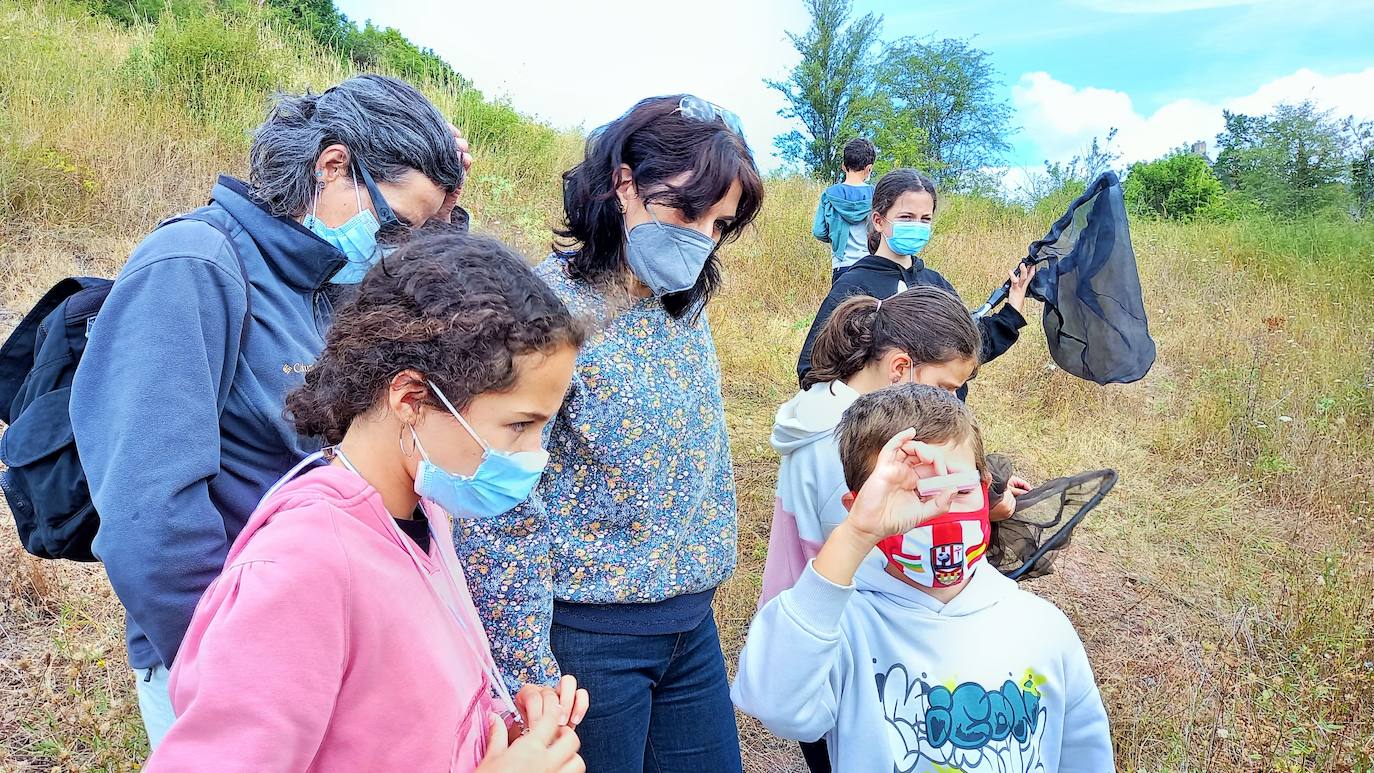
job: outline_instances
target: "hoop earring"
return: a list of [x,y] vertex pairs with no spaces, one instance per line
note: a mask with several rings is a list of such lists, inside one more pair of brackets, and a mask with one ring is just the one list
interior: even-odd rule
[[[414,456],[416,451],[415,444],[415,438],[413,429],[410,425],[406,425],[401,430],[398,440],[400,449],[404,456],[409,457]],[[412,441],[411,448],[407,450],[404,443],[405,438],[407,434],[407,430],[410,430]]]

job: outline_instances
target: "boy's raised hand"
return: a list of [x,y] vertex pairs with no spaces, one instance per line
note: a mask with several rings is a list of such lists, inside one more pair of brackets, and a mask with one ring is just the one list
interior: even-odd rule
[[874,545],[883,538],[907,532],[929,519],[947,512],[955,495],[954,491],[946,490],[924,501],[917,491],[920,469],[931,470],[933,475],[948,474],[945,458],[941,450],[914,439],[915,429],[907,429],[891,438],[879,453],[873,471],[856,496],[847,518],[859,535],[870,538]]
[[907,429],[892,437],[880,451],[873,470],[855,497],[847,516],[831,534],[814,562],[814,571],[834,583],[845,586],[852,582],[854,573],[867,555],[883,538],[907,532],[925,521],[947,512],[957,492],[945,489],[934,497],[923,499],[916,490],[923,469],[931,475],[943,475],[949,473],[942,450],[915,440],[915,429]]

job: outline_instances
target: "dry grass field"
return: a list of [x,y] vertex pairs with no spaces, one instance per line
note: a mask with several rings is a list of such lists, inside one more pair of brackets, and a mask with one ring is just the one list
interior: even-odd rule
[[[1152,373],[1138,384],[1106,388],[1075,380],[1052,366],[1036,320],[1013,350],[978,376],[969,399],[994,449],[1007,453],[1035,480],[1102,466],[1118,469],[1122,482],[1081,529],[1053,575],[1028,585],[1064,608],[1085,641],[1111,717],[1119,767],[1131,771],[1374,771],[1374,454],[1374,226],[1332,222],[1134,223],[1132,233],[1160,357]],[[162,217],[201,204],[217,172],[244,173],[248,130],[261,118],[267,88],[327,87],[349,71],[312,47],[257,26],[206,20],[130,30],[94,20],[60,3],[0,1],[0,335],[54,282],[70,274],[113,275],[134,244]],[[0,508],[0,770],[131,770],[147,753],[121,641],[122,613],[99,567],[29,559]],[[739,571],[717,597],[717,614],[730,660],[741,644],[757,597],[767,540],[777,459],[767,442],[775,408],[793,394],[795,353],[829,279],[826,250],[808,234],[818,187],[804,180],[771,179],[764,213],[755,229],[725,253],[728,289],[710,311],[723,369],[740,504]],[[536,258],[544,253],[559,202],[557,176],[579,153],[578,138],[507,120],[457,93],[431,94],[472,139],[479,162],[464,199],[478,223]],[[1031,211],[986,200],[950,197],[939,214],[927,258],[976,304],[1057,214],[1053,202]],[[740,719],[750,771],[802,771],[795,747]],[[254,71],[187,68],[167,52],[202,44],[208,35],[223,56]],[[1007,648],[1036,632],[1008,631]]]

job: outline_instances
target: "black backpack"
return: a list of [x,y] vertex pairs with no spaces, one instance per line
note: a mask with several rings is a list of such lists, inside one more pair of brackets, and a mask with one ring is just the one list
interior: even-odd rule
[[[114,283],[103,278],[75,277],[60,280],[29,312],[0,349],[0,419],[8,428],[0,437],[0,486],[14,518],[21,542],[29,553],[42,558],[96,561],[91,545],[100,524],[76,447],[69,412],[71,385],[85,349],[88,334]],[[246,288],[250,288],[247,271],[228,232],[220,224],[194,213],[165,220],[159,227],[183,220],[202,221],[224,234],[235,257]],[[245,341],[251,318],[251,292],[240,346]]]

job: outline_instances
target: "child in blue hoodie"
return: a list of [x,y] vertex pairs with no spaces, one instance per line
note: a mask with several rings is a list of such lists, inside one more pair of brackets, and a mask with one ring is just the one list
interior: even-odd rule
[[843,150],[844,182],[832,185],[822,194],[813,224],[813,234],[818,240],[829,243],[832,249],[832,283],[852,265],[869,254],[867,243],[868,219],[871,209],[873,187],[868,183],[876,157],[876,148],[870,140],[860,138],[848,141]]
[[[885,388],[858,398],[843,416],[839,430],[841,459],[848,488],[849,515],[834,530],[795,586],[770,601],[753,620],[732,689],[734,703],[781,737],[809,741],[825,738],[833,771],[928,773],[941,770],[1096,773],[1115,770],[1108,721],[1084,648],[1068,619],[1049,602],[1022,590],[983,559],[989,538],[987,475],[980,431],[968,409],[954,396],[938,387],[910,384]],[[1017,647],[1006,644],[1019,631]]]

